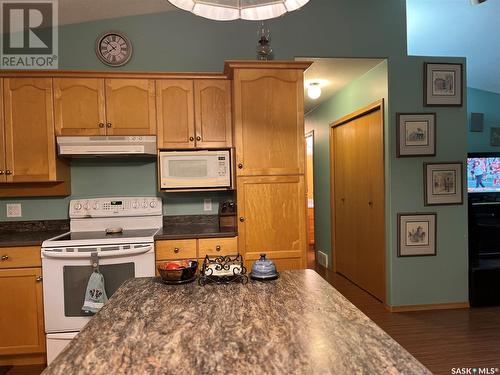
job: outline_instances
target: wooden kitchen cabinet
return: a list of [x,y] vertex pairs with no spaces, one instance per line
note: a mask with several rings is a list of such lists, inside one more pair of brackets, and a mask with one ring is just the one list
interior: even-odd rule
[[76,136],[111,135],[156,135],[155,89],[154,80],[145,79],[93,78],[76,78],[54,78],[55,118],[56,135]]
[[53,78],[55,114],[55,126],[57,135],[68,136],[82,136],[105,135],[106,131],[105,125],[106,121],[105,115],[104,80],[96,78]]
[[142,79],[106,79],[105,83],[106,113],[106,131],[107,135],[156,135],[155,89],[155,84],[154,80]]
[[0,365],[15,364],[36,364],[45,362],[45,338],[43,308],[42,273],[39,247],[15,247],[13,248],[0,248],[0,294],[3,298],[0,298]]
[[159,261],[171,260],[188,259],[195,259],[197,256],[197,239],[188,239],[186,240],[162,240],[156,242],[156,260]]
[[206,255],[211,257],[215,256],[236,255],[238,251],[237,237],[230,237],[226,238],[214,238],[198,239],[198,256],[200,259],[204,259]]
[[56,158],[56,150],[54,132],[52,87],[52,78],[4,78],[3,83],[4,125],[4,148],[0,152],[4,152],[5,157],[4,161],[5,167],[4,173],[6,182],[48,182],[63,181],[68,178],[69,167],[67,163],[60,161]]
[[228,148],[232,146],[232,131],[231,108],[231,89],[229,80],[194,80],[194,87],[195,127],[195,133],[196,147],[219,148]]
[[306,204],[305,197],[304,176],[300,175],[294,176],[277,176],[239,177],[237,186],[238,192],[237,202],[239,219],[238,228],[238,247],[248,265],[259,258],[261,253],[266,253],[268,258],[276,262],[278,269],[306,268],[306,262],[307,237],[306,230]]
[[180,149],[191,148],[227,148],[232,146],[231,107],[231,92],[229,80],[201,80],[157,80],[156,101],[158,124],[158,148],[176,148]]
[[261,175],[286,175],[303,174],[305,169],[304,154],[304,136],[303,71],[302,66],[295,67],[291,64],[291,69],[253,68],[234,68],[233,95],[235,138],[237,174],[242,176]]

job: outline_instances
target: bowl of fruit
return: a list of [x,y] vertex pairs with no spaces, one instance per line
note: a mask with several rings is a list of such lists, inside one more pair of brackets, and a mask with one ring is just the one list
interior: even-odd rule
[[179,261],[169,261],[158,264],[157,268],[160,275],[162,281],[166,283],[177,284],[185,283],[193,281],[196,279],[196,273],[198,265],[198,262],[194,260],[181,260]]

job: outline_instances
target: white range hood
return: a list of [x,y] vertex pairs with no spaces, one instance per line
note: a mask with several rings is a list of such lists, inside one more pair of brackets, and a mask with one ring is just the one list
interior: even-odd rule
[[133,156],[156,157],[157,151],[156,140],[156,136],[57,136],[58,155],[65,157],[118,157]]

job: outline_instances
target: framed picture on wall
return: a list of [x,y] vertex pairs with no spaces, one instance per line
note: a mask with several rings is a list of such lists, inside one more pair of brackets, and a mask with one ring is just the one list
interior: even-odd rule
[[426,206],[435,205],[450,205],[463,204],[463,164],[460,162],[451,162],[449,163],[424,163],[424,203]]
[[437,217],[436,213],[400,213],[398,216],[398,257],[425,256],[436,256],[436,247]]
[[462,64],[454,63],[455,64],[439,63],[424,63],[424,106],[463,106],[463,68]]
[[397,113],[397,141],[397,156],[400,157],[427,156],[434,156],[436,153],[436,113]]

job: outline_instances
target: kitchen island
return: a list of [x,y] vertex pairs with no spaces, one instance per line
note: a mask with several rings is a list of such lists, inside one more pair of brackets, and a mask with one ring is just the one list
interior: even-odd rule
[[124,283],[104,307],[42,374],[309,374],[431,374],[427,369],[316,273],[312,270],[283,271],[278,280],[265,283],[250,281],[247,285],[237,284],[200,286],[196,283],[181,285],[165,285],[157,278],[145,278],[131,279]]

